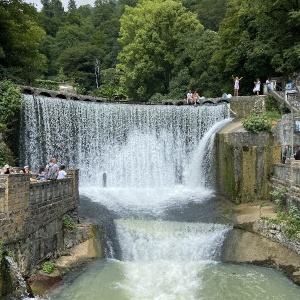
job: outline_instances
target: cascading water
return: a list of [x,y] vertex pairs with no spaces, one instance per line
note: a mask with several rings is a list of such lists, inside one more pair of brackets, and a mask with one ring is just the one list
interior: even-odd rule
[[[210,107],[126,105],[89,103],[40,97],[24,96],[25,102],[21,134],[21,147],[20,156],[23,164],[28,164],[37,171],[39,164],[45,164],[53,154],[69,168],[80,168],[80,193],[82,197],[81,208],[91,205],[90,216],[109,213],[113,216],[114,237],[109,236],[109,231],[104,232],[108,239],[106,252],[107,259],[92,263],[89,270],[66,289],[57,291],[50,295],[48,299],[163,299],[236,299],[228,292],[223,292],[229,278],[234,282],[233,288],[244,285],[241,278],[243,273],[240,269],[222,269],[223,265],[218,263],[223,242],[230,227],[223,224],[216,224],[211,217],[216,209],[208,204],[214,202],[213,180],[211,173],[214,157],[213,141],[216,132],[230,121],[228,108],[224,105]],[[209,288],[208,280],[221,281],[221,291],[217,289],[213,294]],[[245,291],[251,296],[237,299],[263,299],[253,297],[253,292]],[[106,188],[103,185],[103,173],[107,176]],[[83,201],[84,197],[88,197],[92,202]],[[232,280],[233,273],[238,275]]]

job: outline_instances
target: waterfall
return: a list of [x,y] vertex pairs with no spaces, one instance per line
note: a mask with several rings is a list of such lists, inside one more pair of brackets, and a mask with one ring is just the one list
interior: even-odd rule
[[[33,170],[46,163],[52,155],[69,168],[80,168],[80,194],[89,198],[94,204],[105,208],[103,213],[110,212],[114,219],[105,230],[107,248],[105,252],[108,258],[109,272],[98,281],[93,279],[96,287],[91,290],[89,281],[86,288],[96,295],[83,295],[81,299],[98,299],[99,294],[105,299],[200,299],[197,295],[202,287],[202,281],[207,268],[217,263],[223,242],[230,227],[208,220],[206,216],[211,214],[211,206],[206,206],[214,193],[211,185],[214,156],[214,136],[219,129],[230,121],[227,105],[211,106],[181,106],[106,104],[74,101],[24,95],[25,103],[22,115],[21,142],[20,156],[23,164],[29,164]],[[73,299],[78,297],[67,292],[61,299]],[[107,267],[96,267],[96,273],[106,272]],[[86,209],[94,213],[98,215],[98,209]],[[109,277],[109,284],[101,284]],[[82,205],[91,205],[83,201]],[[114,233],[113,238],[108,235]]]
[[80,168],[80,176],[81,184],[93,186],[103,186],[103,173],[107,176],[106,187],[127,187],[138,188],[171,187],[177,184],[189,184],[191,181],[190,177],[192,157],[194,152],[199,146],[199,142],[205,133],[217,123],[229,117],[229,111],[225,105],[211,107],[171,106],[125,105],[91,103],[25,95],[25,106],[23,112],[21,135],[21,151],[20,156],[23,164],[29,164],[32,170],[37,170],[39,165],[46,164],[52,155],[56,155],[59,161],[70,168]]
[[10,256],[5,256],[4,258],[7,263],[9,269],[10,275],[10,279],[12,283],[13,292],[13,296],[25,298],[24,297],[30,296],[28,295],[26,283],[22,275],[21,274],[17,265]]

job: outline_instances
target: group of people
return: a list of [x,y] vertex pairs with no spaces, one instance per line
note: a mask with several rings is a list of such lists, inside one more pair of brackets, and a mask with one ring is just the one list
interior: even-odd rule
[[[239,92],[239,82],[244,78],[242,77],[234,77],[232,74],[232,78],[234,82],[234,96],[237,97]],[[260,94],[261,86],[261,82],[259,78],[258,78],[254,81],[254,85],[253,92],[257,94],[255,95],[259,95]],[[271,83],[269,77],[266,81],[267,91],[270,92],[271,90]]]
[[[36,173],[36,178],[32,177],[31,177],[30,181],[43,181],[50,180],[63,179],[67,177],[67,173],[65,170],[65,165],[62,165],[58,166],[57,161],[55,157],[51,157],[49,164],[47,164],[47,166],[42,165],[40,166],[37,174]],[[6,163],[1,171],[1,174],[11,174],[15,173],[24,174],[30,174],[34,175],[35,173],[31,172],[29,168],[29,166],[25,166],[17,171],[15,171],[7,164]]]
[[[193,94],[191,90],[188,91],[186,99],[188,105],[189,104],[197,104],[199,99],[199,95],[196,89]],[[234,97],[238,97],[239,96],[239,92],[240,82],[243,78],[244,77],[233,76],[232,74],[232,78],[234,82]],[[261,82],[259,78],[258,78],[254,81],[254,85],[253,92],[257,95],[261,94],[260,93],[261,87]],[[270,92],[271,90],[271,83],[269,77],[266,81],[267,91]]]
[[199,100],[199,95],[196,89],[193,94],[191,90],[189,90],[189,92],[187,94],[187,100],[186,98],[187,104],[197,104]]

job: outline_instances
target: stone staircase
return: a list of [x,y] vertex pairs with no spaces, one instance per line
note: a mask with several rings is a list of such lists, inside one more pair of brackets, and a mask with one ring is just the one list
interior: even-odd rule
[[294,89],[287,89],[271,90],[271,94],[273,98],[277,100],[280,103],[284,103],[289,109],[295,113],[299,113],[300,111],[300,83],[296,84],[294,84]]

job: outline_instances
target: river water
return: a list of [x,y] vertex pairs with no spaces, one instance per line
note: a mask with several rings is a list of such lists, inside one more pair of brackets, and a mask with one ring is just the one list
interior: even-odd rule
[[[65,284],[47,295],[45,299],[102,299],[106,300],[131,299],[242,299],[300,299],[300,289],[280,273],[270,269],[246,265],[225,264],[221,262],[222,246],[228,232],[232,229],[219,212],[220,200],[214,189],[214,137],[216,132],[231,120],[226,106],[200,107],[186,106],[182,107],[164,106],[98,104],[28,96],[24,96],[25,104],[21,133],[21,158],[23,164],[28,164],[35,170],[53,155],[69,168],[80,168],[80,192],[81,198],[80,211],[83,216],[104,226],[106,259],[96,260],[65,278]],[[103,177],[104,172],[107,178],[104,184]]]

